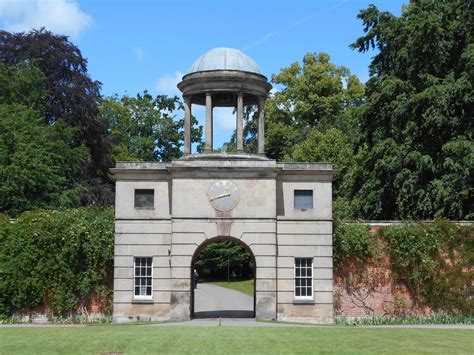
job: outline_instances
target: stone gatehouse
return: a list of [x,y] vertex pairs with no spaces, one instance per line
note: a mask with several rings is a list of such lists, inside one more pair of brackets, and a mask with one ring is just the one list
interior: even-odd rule
[[[116,222],[114,288],[114,322],[144,320],[188,319],[193,317],[193,293],[191,280],[193,256],[204,245],[215,240],[231,239],[245,246],[253,255],[256,264],[255,315],[256,319],[270,319],[324,323],[333,322],[332,215],[332,180],[334,173],[330,163],[279,163],[264,156],[264,104],[271,87],[253,60],[238,50],[226,48],[216,48],[200,57],[178,86],[183,93],[185,108],[185,137],[183,158],[167,163],[145,162],[119,162],[113,170],[116,177]],[[213,107],[220,106],[236,107],[236,152],[231,154],[214,152],[212,139]],[[206,105],[205,150],[199,154],[191,154],[191,110],[193,104]],[[250,104],[256,107],[258,118],[258,148],[255,154],[244,153],[243,140],[243,109]]]

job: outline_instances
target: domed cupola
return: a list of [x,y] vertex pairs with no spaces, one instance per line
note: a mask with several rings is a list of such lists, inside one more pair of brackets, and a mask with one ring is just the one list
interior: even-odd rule
[[189,72],[190,73],[219,70],[233,70],[261,74],[259,67],[254,60],[239,50],[232,48],[219,47],[210,50],[198,58],[193,64]]
[[265,76],[261,74],[259,67],[253,59],[237,49],[220,47],[209,50],[198,58],[192,65],[189,73],[184,76],[178,86],[183,95],[185,106],[185,133],[184,156],[191,154],[191,139],[190,135],[191,129],[191,104],[206,105],[205,153],[210,153],[213,149],[212,135],[213,117],[213,107],[235,107],[237,112],[236,123],[236,139],[237,153],[243,153],[243,114],[244,106],[257,105],[259,113],[258,144],[258,154],[264,157],[264,114],[263,110],[265,101],[272,87]]

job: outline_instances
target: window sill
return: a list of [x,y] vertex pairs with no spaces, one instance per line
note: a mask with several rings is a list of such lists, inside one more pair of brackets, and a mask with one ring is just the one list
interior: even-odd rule
[[133,207],[137,210],[155,210],[155,208],[153,207]]
[[312,304],[312,305],[316,304],[314,300],[315,299],[294,299],[293,302],[293,304]]
[[132,299],[132,304],[153,304],[154,302],[154,300],[152,299]]

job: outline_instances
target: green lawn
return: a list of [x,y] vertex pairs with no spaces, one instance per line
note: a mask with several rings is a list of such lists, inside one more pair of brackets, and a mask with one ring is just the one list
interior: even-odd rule
[[235,290],[251,296],[253,297],[254,295],[254,279],[249,279],[251,280],[237,281],[230,281],[232,282],[223,281],[205,282],[207,283],[227,288]]
[[268,328],[248,327],[169,327],[142,325],[92,325],[94,326],[74,327],[0,328],[0,354],[71,354],[84,353],[105,354],[111,352],[131,354],[132,353],[255,353],[315,353],[319,352],[334,353],[447,353],[471,353],[474,346],[474,330],[434,329],[402,329],[343,327]]

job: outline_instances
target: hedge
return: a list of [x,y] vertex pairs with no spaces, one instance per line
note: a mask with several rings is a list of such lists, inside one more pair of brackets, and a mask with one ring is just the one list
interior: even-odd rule
[[25,212],[12,222],[5,214],[0,217],[0,316],[8,316],[18,311],[28,311],[38,306],[46,304],[51,315],[61,316],[73,313],[82,301],[94,294],[99,295],[104,300],[110,300],[113,263],[114,227],[114,214],[111,208],[103,209],[91,207],[85,208],[58,210],[44,210]]

